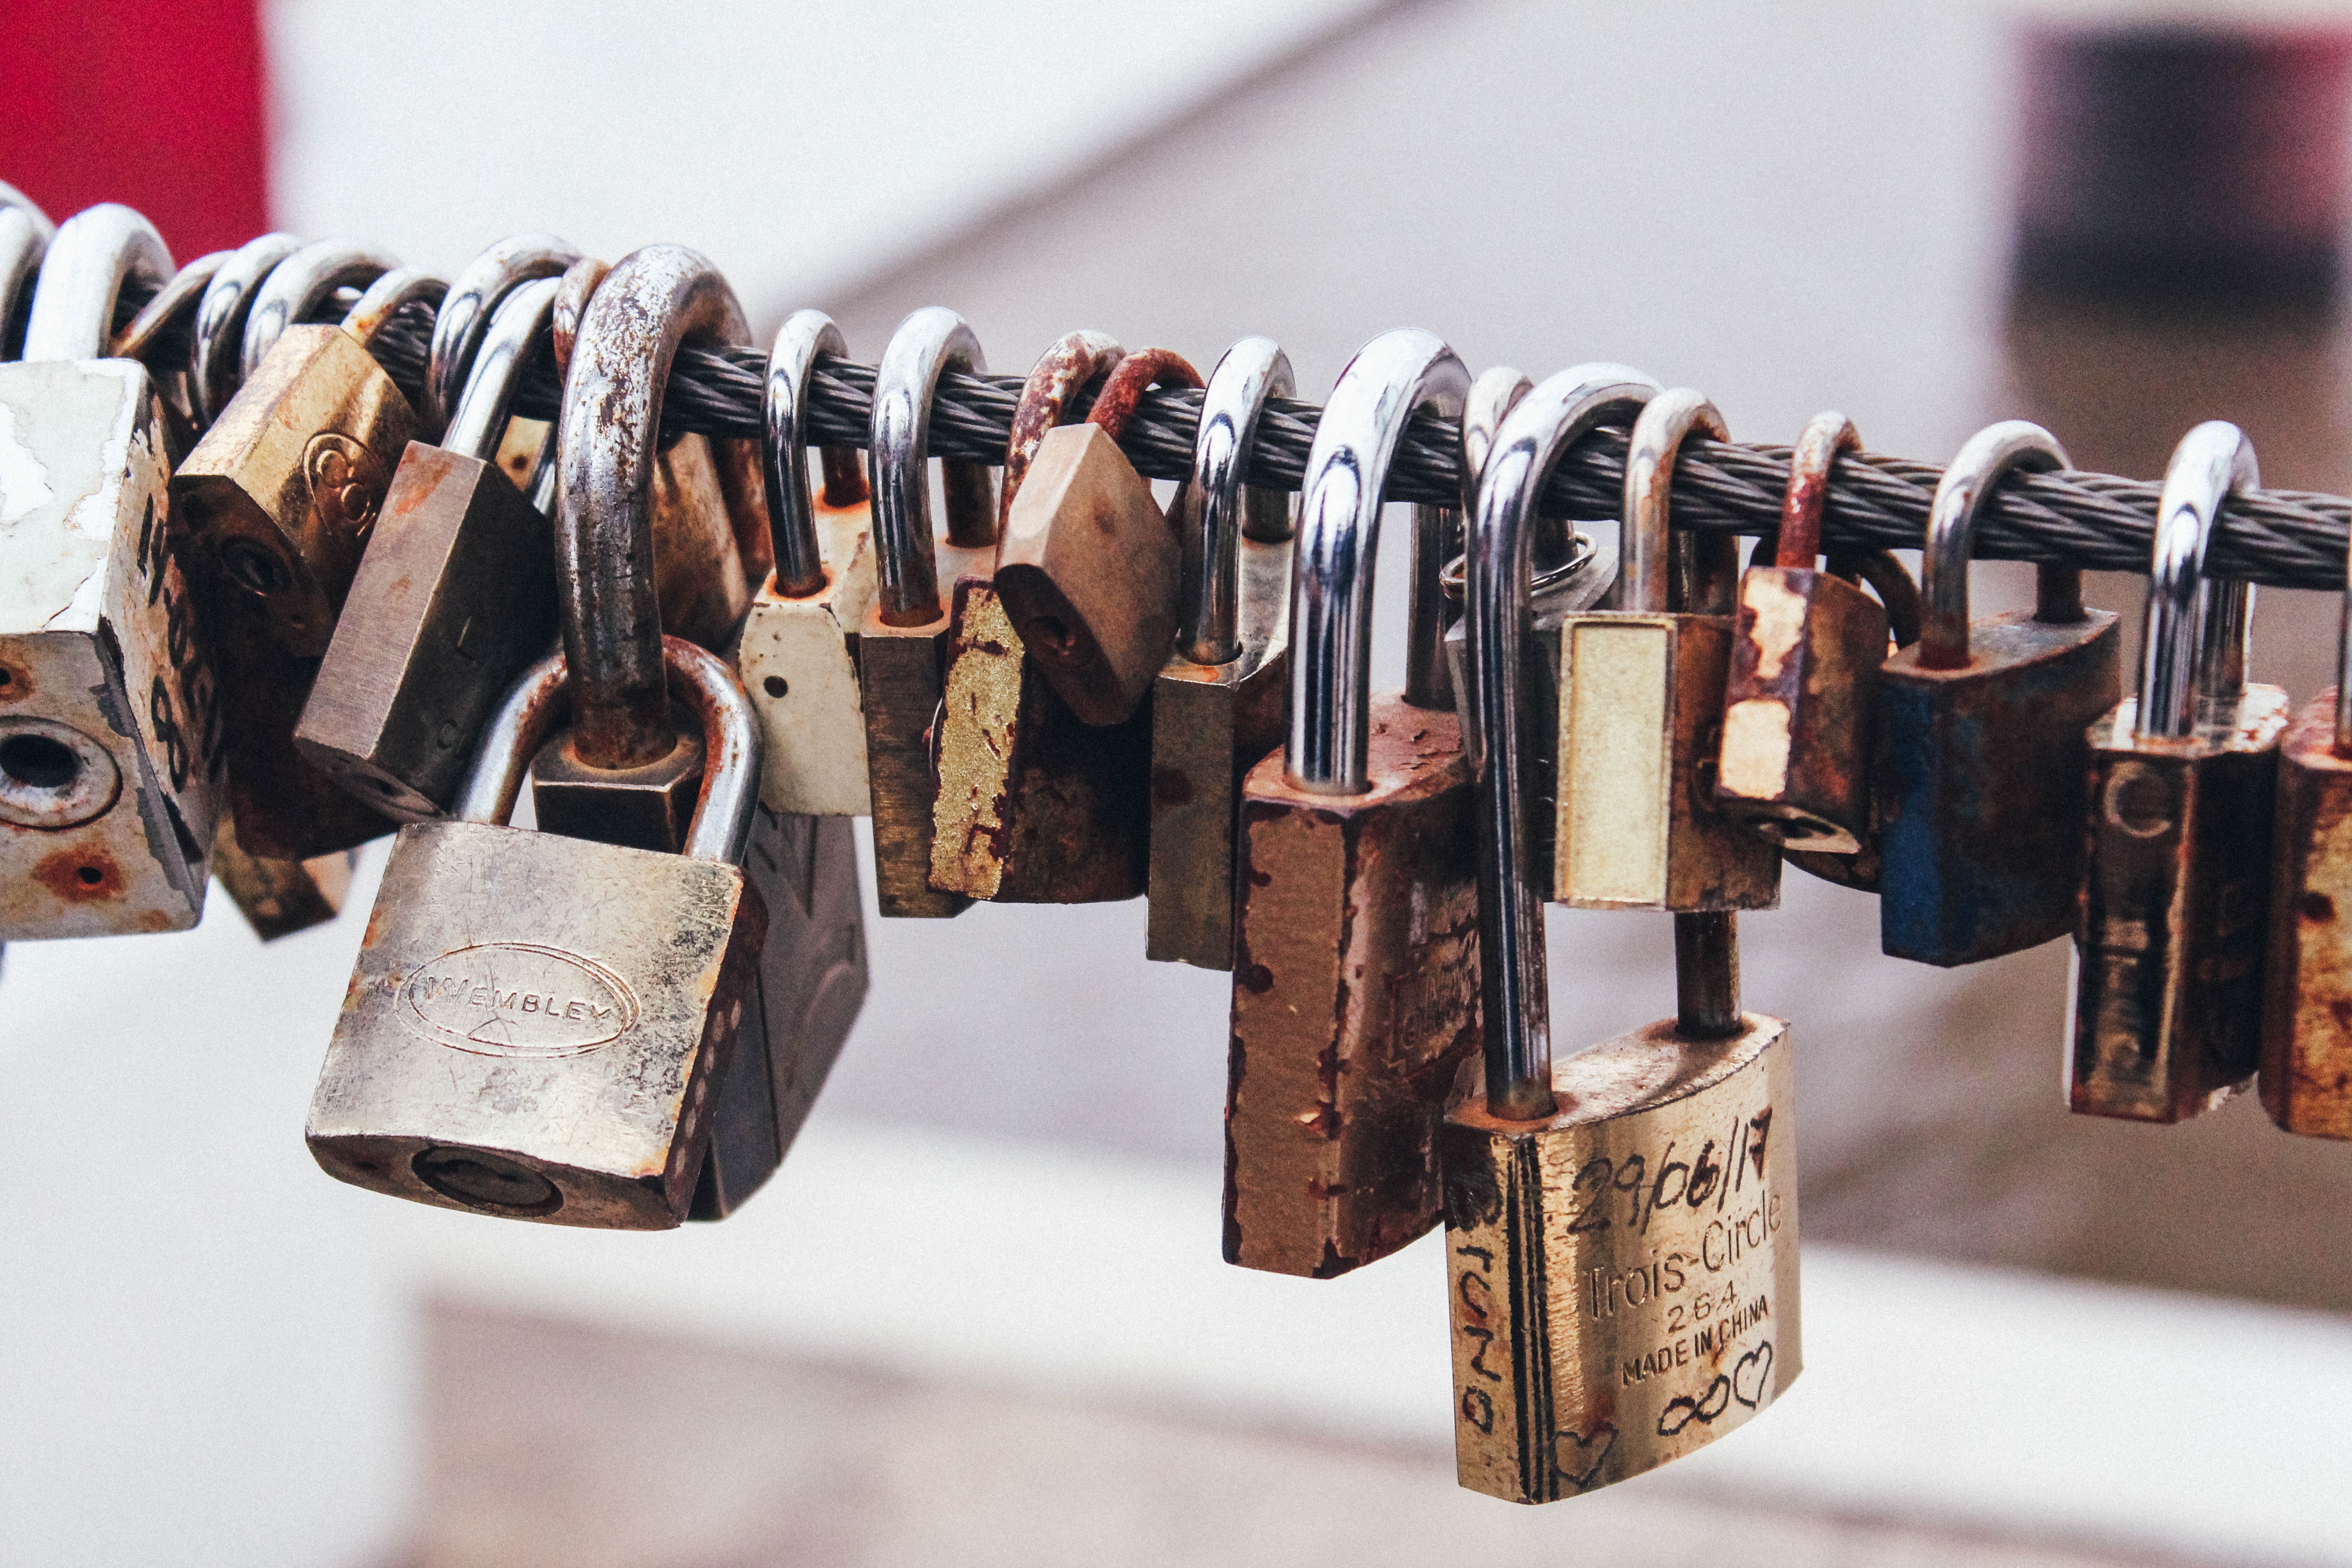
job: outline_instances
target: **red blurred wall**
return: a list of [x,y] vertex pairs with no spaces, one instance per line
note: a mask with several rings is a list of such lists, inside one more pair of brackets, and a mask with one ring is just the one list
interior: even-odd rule
[[268,228],[266,84],[257,0],[0,0],[0,179],[19,187],[58,220],[98,201],[117,200],[137,207],[157,225],[178,260],[239,244]]

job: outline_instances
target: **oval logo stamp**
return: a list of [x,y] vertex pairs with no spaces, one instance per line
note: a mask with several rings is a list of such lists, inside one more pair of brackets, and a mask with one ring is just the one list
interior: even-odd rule
[[639,1002],[625,980],[604,965],[576,953],[531,943],[489,942],[455,950],[418,968],[403,986],[400,1009],[404,1021],[438,1043],[474,1054],[543,1059],[579,1056],[616,1040],[636,1024]]

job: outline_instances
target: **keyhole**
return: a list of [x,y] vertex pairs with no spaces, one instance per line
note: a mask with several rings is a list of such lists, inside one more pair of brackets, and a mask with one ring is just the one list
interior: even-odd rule
[[[70,786],[81,773],[82,763],[70,748],[52,737],[37,734],[18,734],[0,742],[0,772],[26,787],[59,792]],[[95,875],[85,868],[84,879],[95,881]]]
[[771,675],[765,678],[763,684],[766,694],[772,699],[782,699],[786,696],[789,689],[788,683],[782,677]]
[[220,551],[221,566],[234,581],[252,593],[266,596],[285,590],[289,581],[283,564],[273,553],[254,541],[235,537],[222,544]]

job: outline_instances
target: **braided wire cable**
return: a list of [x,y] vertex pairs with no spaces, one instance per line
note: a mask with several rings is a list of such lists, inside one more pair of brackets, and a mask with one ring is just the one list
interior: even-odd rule
[[[1979,515],[1977,558],[2067,563],[2092,569],[2145,572],[2150,559],[2159,484],[2073,470],[2010,476]],[[2212,574],[2280,587],[2344,589],[2352,500],[2318,493],[2269,489],[2230,500],[2206,563]],[[1777,527],[1790,448],[1715,441],[1693,435],[1676,462],[1672,494],[1677,527],[1753,534]],[[1918,548],[1941,469],[1931,464],[1865,452],[1843,457],[1834,468],[1822,533],[1825,546]],[[760,349],[681,346],[664,402],[664,436],[692,432],[758,438],[766,365]],[[932,456],[1001,462],[1023,378],[946,373],[940,379],[930,428]],[[1543,499],[1546,514],[1573,518],[1614,517],[1621,505],[1626,432],[1604,426],[1570,448]],[[1159,390],[1146,395],[1119,443],[1144,477],[1178,480],[1190,473],[1202,392]],[[1422,414],[1409,426],[1390,474],[1388,500],[1447,504],[1458,494],[1455,432],[1447,422]],[[814,377],[810,422],[816,443],[862,448],[866,443],[875,368],[845,361],[824,361]],[[1320,411],[1314,404],[1274,398],[1261,417],[1247,474],[1252,484],[1298,490]],[[394,382],[412,394],[422,384],[425,337],[414,322],[401,321],[377,339],[376,353]],[[551,363],[541,363],[518,391],[517,414],[551,420],[560,395]]]

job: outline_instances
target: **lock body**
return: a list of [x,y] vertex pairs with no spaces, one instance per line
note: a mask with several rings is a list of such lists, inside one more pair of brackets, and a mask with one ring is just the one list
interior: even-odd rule
[[2352,762],[2333,751],[2336,693],[2331,689],[2309,704],[2288,728],[2279,750],[2275,848],[2259,1085],[2263,1106],[2277,1126],[2292,1133],[2352,1139]]
[[477,732],[518,673],[550,648],[559,630],[551,526],[497,463],[413,441],[405,451],[293,736],[302,757],[361,800],[401,821],[426,821],[446,814],[470,758]]
[[877,591],[877,566],[870,533],[870,501],[862,500],[839,508],[820,501],[812,509],[826,573],[824,589],[802,598],[782,595],[772,576],[751,602],[738,649],[738,668],[763,729],[762,803],[772,811],[838,816],[870,816],[872,802],[858,659],[861,626]]
[[2051,624],[2021,612],[1971,623],[1969,666],[1950,670],[1925,668],[1916,643],[1888,658],[1879,676],[1883,757],[1879,777],[1882,947],[1888,954],[1945,966],[1981,962],[2047,942],[2072,930],[2081,880],[2080,783],[2088,765],[2086,731],[2121,699],[2120,641],[2116,614],[2093,610],[2080,622]]
[[1720,740],[1732,626],[1729,616],[1611,612],[1570,616],[1560,628],[1554,899],[1576,907],[1697,912],[1774,908],[1780,900],[1779,847],[1716,809],[1713,777]]
[[1046,430],[1003,520],[1003,540],[994,576],[995,588],[1043,677],[1084,724],[1104,726],[1120,723],[1133,713],[1168,659],[1176,627],[1175,601],[1181,547],[1150,488],[1103,426],[1088,422]]
[[1394,696],[1371,700],[1367,792],[1354,795],[1316,795],[1289,782],[1279,752],[1254,766],[1245,781],[1238,942],[1234,960],[1226,1133],[1225,1258],[1246,1267],[1320,1279],[1338,1275],[1401,1248],[1437,1223],[1440,1198],[1433,1143],[1444,1097],[1461,1064],[1479,1051],[1479,942],[1469,769],[1453,715],[1412,708]]
[[[955,621],[950,614],[919,626],[897,626],[884,621],[878,605],[869,608],[860,629],[859,658],[871,800],[877,903],[883,916],[894,918],[948,918],[961,912],[971,900],[962,894],[940,890],[930,881],[935,829],[936,773],[931,762],[932,734],[944,695],[948,649]],[[935,545],[940,576],[985,570],[994,546],[963,547],[941,539]]]
[[2089,850],[2078,914],[2070,1103],[2075,1112],[2161,1122],[2180,1121],[2210,1109],[2244,1086],[2258,1065],[2279,741],[2288,718],[2287,699],[2277,687],[2249,683],[2239,699],[2233,724],[2182,740],[2135,736],[2137,699],[2126,699],[2090,730]]
[[689,433],[661,452],[654,466],[651,502],[656,589],[665,632],[714,651],[729,647],[743,622],[753,595],[722,468],[708,437]]
[[1165,663],[1152,689],[1147,937],[1147,958],[1228,972],[1233,967],[1236,904],[1235,879],[1243,781],[1255,764],[1282,745],[1287,723],[1289,543],[1243,539],[1239,542],[1238,657],[1223,665],[1199,665],[1176,654]]
[[394,844],[311,1108],[307,1140],[320,1165],[341,1180],[422,1203],[557,1224],[633,1229],[669,1228],[684,1218],[698,1181],[717,1091],[739,1026],[753,1005],[767,914],[740,868],[472,821],[405,826]]
[[1878,669],[1887,652],[1887,621],[1885,608],[1853,584],[1824,572],[1804,567],[1750,566],[1740,580],[1715,799],[1722,811],[1791,848],[1851,856],[1863,848],[1869,831],[1872,732]]
[[0,464],[0,511],[9,521],[0,551],[0,940],[179,931],[195,925],[203,908],[222,781],[221,713],[198,606],[172,545],[160,404],[146,371],[129,360],[0,363],[0,437],[13,460]]
[[1788,1025],[1748,1013],[1739,1034],[1718,1039],[1687,1039],[1669,1019],[1580,1053],[1552,1069],[1559,1113],[1547,1122],[1500,1121],[1490,1114],[1471,1074],[1442,1129],[1458,1477],[1462,1487],[1526,1504],[1574,1497],[1669,1463],[1743,1426],[1789,1386],[1801,1368],[1797,1193]]

